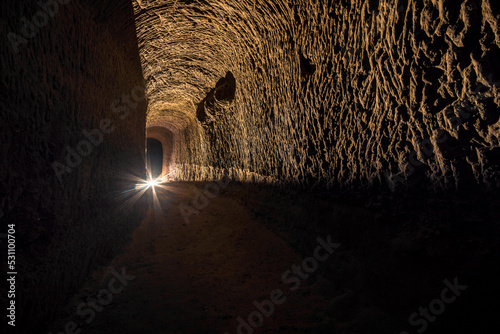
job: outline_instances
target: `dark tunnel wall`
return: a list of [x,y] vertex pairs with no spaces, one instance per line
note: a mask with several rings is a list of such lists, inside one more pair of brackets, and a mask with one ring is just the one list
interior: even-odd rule
[[[118,193],[122,191],[123,181],[112,176],[129,173],[144,177],[145,125],[146,102],[140,91],[144,85],[138,51],[131,1],[59,1],[59,6],[43,9],[34,1],[1,1],[1,35],[3,39],[0,48],[2,54],[0,134],[1,159],[0,218],[4,230],[8,223],[15,223],[17,242],[17,332],[38,333],[49,323],[70,294],[80,285],[97,263],[105,264],[120,247],[140,220],[142,212],[132,207],[126,214],[118,209]],[[24,29],[25,19],[39,25]],[[93,133],[94,137],[89,139],[82,131]],[[59,162],[58,171],[54,170],[53,162]],[[70,151],[72,156],[68,164],[67,156]],[[94,129],[105,132],[100,135]],[[2,291],[2,299],[8,295]],[[44,10],[47,21],[43,21]]]
[[412,0],[351,1],[227,0],[193,1],[191,0],[135,1],[141,55],[150,103],[149,124],[162,124],[185,138],[186,144],[178,155],[178,162],[192,172],[182,171],[181,178],[210,178],[212,169],[198,166],[231,167],[268,176],[283,183],[332,187],[390,188],[395,189],[421,186],[434,189],[498,188],[500,180],[498,173],[500,122],[499,68],[496,61],[500,53],[498,6],[491,0],[432,1]]

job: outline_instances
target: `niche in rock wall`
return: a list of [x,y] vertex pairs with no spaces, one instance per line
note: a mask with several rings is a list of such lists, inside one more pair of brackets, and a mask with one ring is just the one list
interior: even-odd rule
[[230,103],[234,100],[236,91],[236,80],[232,72],[228,71],[225,76],[218,80],[215,86],[198,105],[197,112],[197,119],[203,124],[208,124],[215,121],[215,117],[223,111],[221,104],[226,104]]

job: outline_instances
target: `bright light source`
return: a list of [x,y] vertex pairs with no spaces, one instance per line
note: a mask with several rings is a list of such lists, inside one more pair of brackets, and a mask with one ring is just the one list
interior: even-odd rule
[[136,184],[135,189],[137,190],[150,188],[150,187],[154,188],[156,186],[160,186],[158,185],[162,184],[161,179],[157,179],[155,180],[152,179],[148,180],[144,180],[143,182]]
[[157,185],[158,185],[158,181],[156,180],[150,180],[146,182],[149,187],[153,187]]

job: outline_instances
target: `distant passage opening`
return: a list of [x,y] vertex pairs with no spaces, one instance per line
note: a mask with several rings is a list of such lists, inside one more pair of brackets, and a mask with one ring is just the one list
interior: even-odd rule
[[153,180],[157,178],[162,175],[163,161],[163,148],[161,142],[157,140],[152,138],[147,138],[147,155],[148,167],[151,172]]

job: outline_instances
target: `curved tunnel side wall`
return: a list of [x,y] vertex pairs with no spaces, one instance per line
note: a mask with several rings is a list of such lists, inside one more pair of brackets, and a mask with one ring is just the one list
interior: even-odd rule
[[[498,8],[492,1],[431,2],[419,0],[333,1],[244,0],[230,3],[223,0],[203,4],[166,0],[161,3],[176,5],[177,11],[167,6],[156,9],[145,4],[138,22],[140,36],[150,36],[149,44],[140,46],[145,75],[156,78],[148,89],[155,106],[165,101],[190,100],[194,107],[182,109],[187,117],[197,122],[186,135],[202,138],[197,148],[185,147],[189,154],[179,154],[187,169],[180,177],[196,179],[210,178],[210,167],[230,167],[271,177],[285,183],[331,187],[396,188],[427,186],[439,189],[500,186],[498,171],[500,128],[499,116],[500,96],[497,83],[500,79],[500,71],[494,60],[500,55]],[[202,117],[197,117],[197,107],[229,70],[236,80],[235,100],[207,103]],[[157,120],[169,116],[160,108],[153,108],[151,118]],[[193,161],[198,153],[206,155],[206,160]]]
[[[0,43],[3,64],[2,75],[2,89],[10,99],[0,115],[1,186],[0,219],[4,227],[9,223],[16,223],[17,255],[18,271],[24,274],[18,277],[18,286],[16,328],[20,333],[42,332],[68,298],[82,283],[97,264],[105,264],[123,244],[140,220],[143,213],[134,207],[124,216],[118,208],[124,202],[115,194],[120,194],[128,184],[115,176],[124,173],[145,177],[144,162],[144,148],[146,100],[140,98],[121,101],[123,95],[131,97],[134,87],[144,86],[138,51],[131,1],[104,1],[87,2],[71,1],[61,4],[53,17],[49,17],[46,24],[36,28],[36,34],[18,45],[16,51],[8,39]],[[22,37],[23,16],[29,20],[41,9],[34,1],[15,0],[1,2],[2,38],[10,32]],[[54,167],[54,162],[59,162],[59,178]],[[106,132],[100,135],[93,130],[104,128]]]

